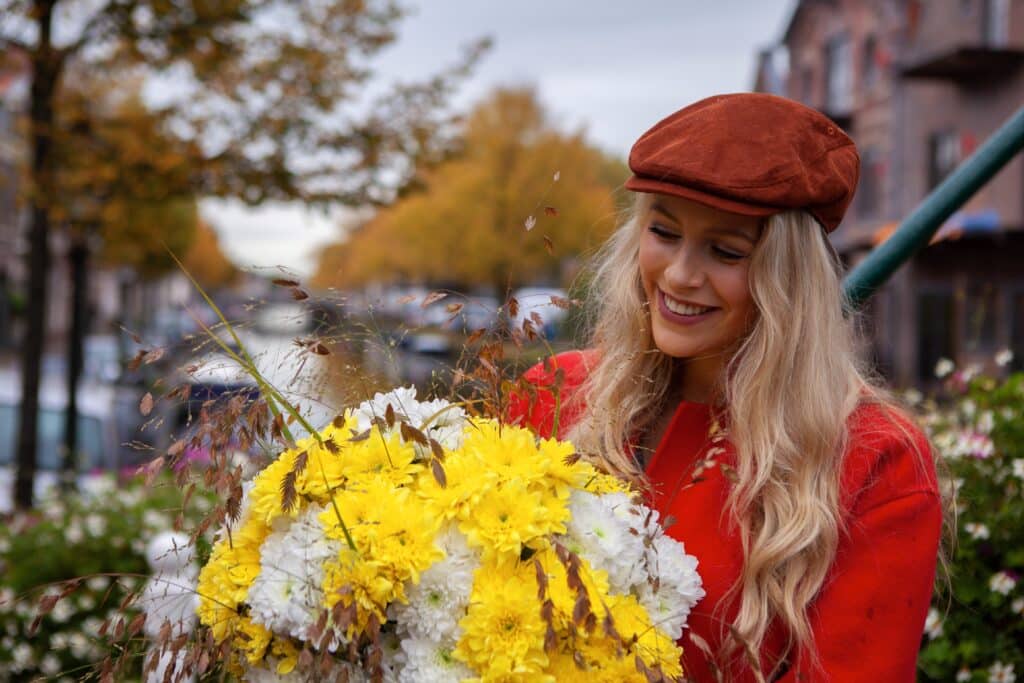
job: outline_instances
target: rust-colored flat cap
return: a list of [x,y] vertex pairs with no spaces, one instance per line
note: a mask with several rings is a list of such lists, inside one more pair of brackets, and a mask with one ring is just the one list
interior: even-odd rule
[[628,162],[634,175],[624,185],[632,191],[675,195],[731,212],[762,217],[790,209],[804,209],[814,216],[829,233],[839,224],[854,195],[859,175],[859,157],[853,142],[835,123],[814,109],[782,97],[760,93],[742,93],[713,96],[683,108],[654,125],[633,145]]

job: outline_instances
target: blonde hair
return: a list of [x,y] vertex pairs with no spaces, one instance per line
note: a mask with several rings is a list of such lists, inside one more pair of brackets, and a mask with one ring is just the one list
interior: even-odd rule
[[[840,505],[841,458],[847,442],[847,418],[862,401],[886,401],[884,392],[876,389],[859,361],[851,322],[844,314],[844,299],[839,277],[840,265],[821,228],[808,213],[792,211],[768,217],[749,264],[749,286],[758,314],[748,334],[739,342],[728,363],[718,393],[723,402],[728,436],[737,453],[737,481],[730,494],[728,506],[745,550],[742,573],[730,595],[739,599],[738,614],[732,626],[737,637],[725,636],[721,658],[739,657],[741,645],[758,654],[770,624],[777,618],[790,638],[782,658],[796,646],[815,652],[806,610],[823,584],[837,548],[842,528]],[[644,474],[629,450],[632,438],[648,429],[666,407],[679,362],[657,351],[653,341],[648,309],[639,276],[638,244],[654,196],[640,193],[628,218],[599,253],[592,296],[601,304],[593,326],[592,345],[599,350],[598,359],[579,395],[587,408],[569,436],[583,452],[608,469],[644,485]],[[767,662],[769,670],[782,662]]]

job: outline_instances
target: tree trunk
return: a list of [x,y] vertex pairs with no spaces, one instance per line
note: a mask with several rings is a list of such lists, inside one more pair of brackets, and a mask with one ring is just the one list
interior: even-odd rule
[[31,507],[35,474],[38,430],[38,408],[41,362],[44,344],[47,306],[47,280],[49,273],[48,235],[50,218],[47,203],[54,194],[51,151],[54,116],[53,104],[60,61],[52,49],[51,38],[52,18],[55,0],[35,0],[34,8],[38,31],[38,46],[31,52],[32,78],[30,93],[31,195],[31,218],[27,262],[29,275],[25,335],[22,341],[21,374],[22,389],[17,448],[17,470],[14,483],[14,499],[17,507],[23,509]]
[[88,249],[85,237],[81,235],[73,235],[69,253],[69,264],[71,272],[71,325],[68,338],[67,359],[67,402],[65,416],[61,485],[64,490],[72,490],[75,486],[78,467],[77,458],[77,441],[78,413],[77,392],[83,364],[83,348],[86,329],[86,315]]

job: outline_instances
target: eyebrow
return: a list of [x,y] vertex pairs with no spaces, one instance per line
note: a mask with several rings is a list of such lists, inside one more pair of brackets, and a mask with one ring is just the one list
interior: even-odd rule
[[[708,230],[715,233],[738,236],[746,239],[752,243],[758,242],[758,234],[752,234],[746,226],[721,226],[715,225]],[[680,220],[662,204],[658,203],[654,203],[650,210],[660,213],[678,224],[682,224]]]

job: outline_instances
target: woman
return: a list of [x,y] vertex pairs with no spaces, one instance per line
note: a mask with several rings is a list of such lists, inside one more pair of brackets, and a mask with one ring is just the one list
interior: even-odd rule
[[699,559],[707,596],[691,615],[683,642],[686,672],[696,681],[911,681],[932,589],[943,513],[930,448],[922,434],[868,378],[856,356],[850,322],[844,315],[838,263],[826,237],[839,223],[857,185],[859,162],[853,142],[826,117],[797,103],[763,93],[716,96],[682,109],[654,126],[632,147],[628,188],[638,193],[632,215],[605,245],[597,271],[594,299],[601,304],[590,351],[563,354],[525,376],[540,390],[513,400],[511,416],[573,440],[582,453],[643,486],[662,516],[675,518],[668,531]]

